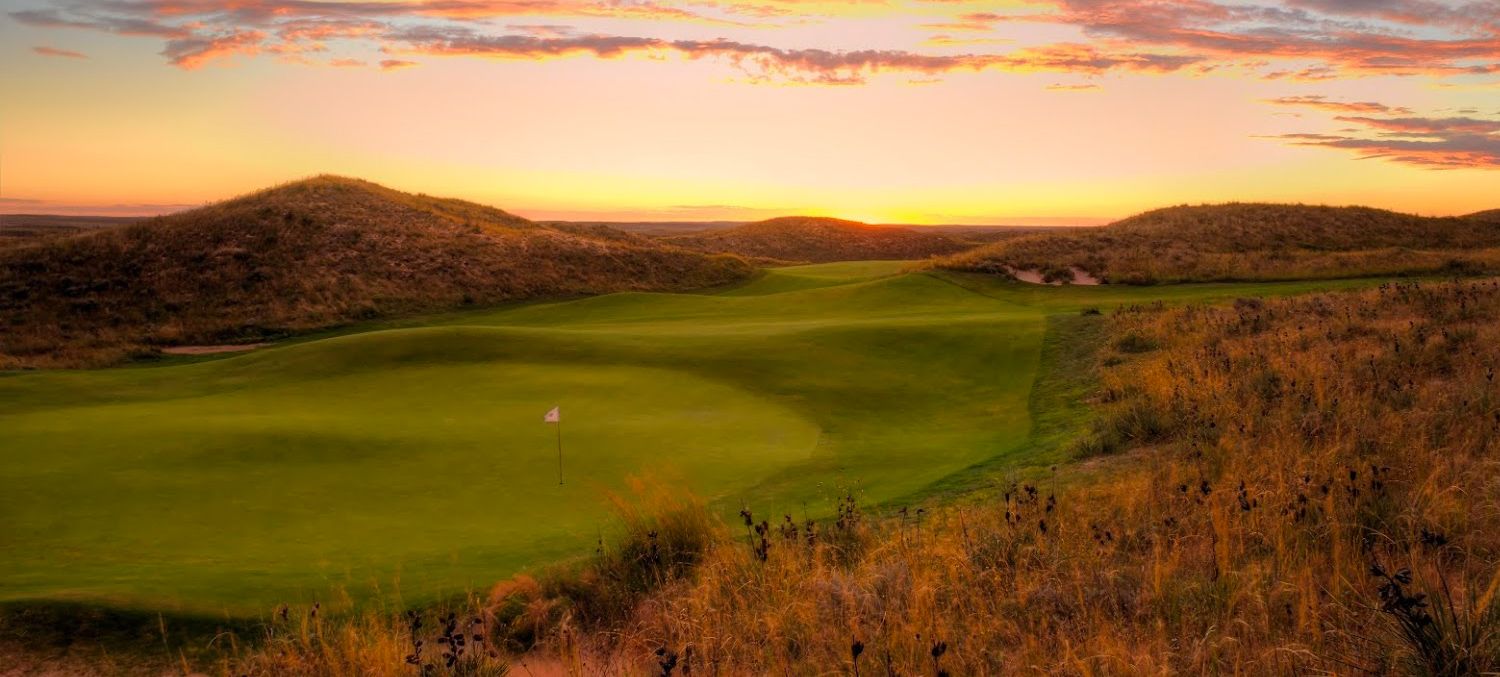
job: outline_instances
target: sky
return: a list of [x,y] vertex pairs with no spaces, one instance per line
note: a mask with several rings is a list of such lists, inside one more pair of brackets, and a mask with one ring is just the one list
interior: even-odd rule
[[1097,223],[1172,204],[1237,201],[1361,204],[1438,216],[1500,207],[1500,0],[187,0],[0,0],[0,213],[155,214],[187,208],[316,174],[354,175],[403,190],[470,199],[532,218],[611,221],[750,220],[796,213],[890,223],[1056,224]]

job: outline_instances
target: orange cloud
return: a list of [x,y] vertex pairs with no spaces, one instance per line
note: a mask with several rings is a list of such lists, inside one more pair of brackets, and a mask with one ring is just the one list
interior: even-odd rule
[[88,59],[87,55],[80,52],[56,48],[48,46],[36,46],[31,49],[35,53],[44,56],[59,57],[79,59]]
[[1411,113],[1410,109],[1402,107],[1394,107],[1374,102],[1349,102],[1330,100],[1320,95],[1308,95],[1306,96],[1290,96],[1267,99],[1266,103],[1285,106],[1304,106],[1340,112],[1361,113],[1404,114]]
[[162,53],[172,64],[188,70],[193,70],[212,60],[227,57],[234,54],[252,55],[259,52],[266,35],[259,31],[245,30],[219,35],[176,39],[168,42]]

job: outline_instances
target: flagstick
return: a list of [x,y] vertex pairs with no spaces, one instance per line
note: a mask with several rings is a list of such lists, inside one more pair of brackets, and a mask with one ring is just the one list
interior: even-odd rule
[[557,439],[558,457],[559,479],[559,485],[563,485],[563,460],[562,451],[561,426],[560,417],[556,424],[557,426]]

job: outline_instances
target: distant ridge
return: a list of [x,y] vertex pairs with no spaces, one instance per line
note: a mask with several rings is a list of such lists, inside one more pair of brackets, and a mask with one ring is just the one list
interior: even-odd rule
[[666,242],[703,252],[724,253],[790,262],[827,262],[834,261],[919,259],[962,251],[967,246],[945,235],[919,232],[908,228],[876,226],[858,222],[825,217],[787,216],[717,230],[662,238]]
[[494,208],[463,201],[408,194],[356,179],[325,176],[291,183],[205,207],[123,226],[0,249],[0,367],[63,366],[105,363],[157,346],[246,342],[366,319],[522,299],[633,290],[680,290],[728,283],[749,276],[753,269],[739,258],[707,255],[604,227],[544,226]]
[[1473,213],[1466,216],[1466,218],[1496,223],[1500,223],[1500,209],[1492,209]]
[[28,244],[47,238],[64,236],[97,229],[115,227],[139,221],[141,217],[48,215],[30,214],[0,214],[0,248]]
[[1080,269],[1105,281],[1142,284],[1186,281],[1296,279],[1380,275],[1471,273],[1495,270],[1500,261],[1500,224],[1479,217],[1425,217],[1371,208],[1248,203],[1178,206],[1150,211],[1098,228],[1029,236],[999,242],[943,259],[935,265],[949,269],[1010,274],[1020,269],[1066,278],[1070,268]]

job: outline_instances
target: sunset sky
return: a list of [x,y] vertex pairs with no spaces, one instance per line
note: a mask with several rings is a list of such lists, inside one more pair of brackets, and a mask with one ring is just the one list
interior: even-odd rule
[[1453,214],[1500,207],[1500,0],[855,0],[656,0],[652,1],[528,0],[4,0],[0,26],[0,213],[161,213],[322,172],[357,176],[405,190],[471,199],[540,219],[661,220],[749,220],[796,212],[905,223],[1095,223],[1170,204],[1239,200],[1371,205],[1426,214]]

